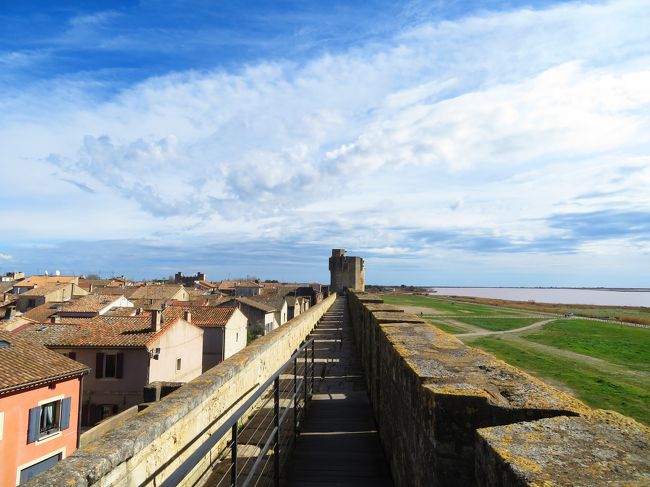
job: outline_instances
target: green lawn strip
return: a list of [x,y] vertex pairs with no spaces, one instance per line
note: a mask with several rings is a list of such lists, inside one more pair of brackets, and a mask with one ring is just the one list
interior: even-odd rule
[[458,301],[454,301],[453,299],[418,295],[396,294],[386,294],[381,296],[387,304],[410,306],[426,307],[446,314],[459,315],[474,315],[478,316],[498,313],[519,316],[530,314],[530,312],[499,307],[494,306],[480,305]]
[[606,360],[612,363],[619,364],[634,370],[650,371],[650,329],[626,326],[590,320],[570,319],[572,320],[558,320],[547,324],[542,328],[525,333],[523,337],[529,340],[562,349]]
[[467,333],[468,330],[446,323],[439,321],[427,319],[427,322],[440,329],[448,333],[452,334]]
[[501,338],[483,337],[471,341],[468,344],[485,350],[513,365],[541,378],[563,384],[575,392],[576,396],[592,407],[597,408],[614,410],[650,425],[650,383],[642,378],[624,377],[613,373],[605,372],[577,361],[558,357],[532,350]]
[[567,309],[577,315],[580,314],[602,317],[603,318],[614,318],[626,315],[633,316],[638,316],[648,318],[650,318],[650,308],[648,311],[644,311],[635,309],[617,308],[581,308],[577,306],[575,307],[568,307]]
[[527,326],[542,320],[542,318],[498,318],[462,317],[458,317],[454,319],[458,321],[481,328],[492,331],[497,331],[510,330]]

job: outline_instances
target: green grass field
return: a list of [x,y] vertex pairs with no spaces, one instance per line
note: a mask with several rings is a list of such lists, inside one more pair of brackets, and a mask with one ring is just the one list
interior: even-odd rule
[[472,341],[470,345],[484,349],[507,362],[539,377],[570,388],[576,396],[592,407],[615,410],[650,425],[650,382],[645,374],[638,377],[610,372],[586,364],[582,362],[540,352],[520,344],[496,337],[483,337]]
[[526,333],[522,336],[529,340],[562,349],[602,359],[612,363],[622,365],[634,370],[650,372],[650,329],[639,328],[589,320],[571,319],[573,320],[557,320],[546,325],[541,329]]
[[[650,329],[575,318],[571,319],[557,319],[540,328],[513,334],[466,338],[467,345],[484,349],[511,364],[552,383],[571,390],[579,398],[592,407],[615,410],[650,425]],[[453,320],[491,331],[514,330],[544,319],[531,316],[536,310],[516,309],[492,305],[462,302],[447,298],[410,295],[391,294],[383,296],[387,303],[406,306],[415,306],[433,309],[432,314],[424,314],[424,318],[430,323],[449,333],[460,334],[469,331],[455,325],[443,322],[443,315],[453,315]],[[613,317],[613,310],[621,314],[631,314],[636,311],[617,308],[590,308],[586,309],[592,316]],[[596,363],[594,359],[605,361]]]

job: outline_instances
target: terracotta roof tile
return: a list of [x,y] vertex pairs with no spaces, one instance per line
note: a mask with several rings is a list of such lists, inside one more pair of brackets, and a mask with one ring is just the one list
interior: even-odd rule
[[260,296],[253,296],[249,297],[238,297],[233,299],[240,302],[245,305],[261,310],[265,312],[271,312],[278,311],[282,306],[278,307],[276,303],[272,303],[267,300],[260,299],[259,300]]
[[33,343],[14,333],[0,331],[0,378],[0,393],[42,382],[46,382],[60,377],[80,375],[88,372],[89,368],[83,364],[77,362],[37,344]]
[[174,305],[166,308],[163,312],[163,318],[166,322],[171,319],[184,318],[185,311],[190,311],[191,315],[191,323],[202,328],[217,327],[225,327],[237,308],[233,307],[201,306],[190,306]]
[[[95,347],[105,347],[134,348],[146,347],[147,343],[158,334],[151,327],[151,318],[147,314],[131,317],[121,317],[99,316],[88,319],[76,319],[76,324],[40,324],[28,326],[19,332],[20,336],[35,342],[48,346]],[[173,322],[168,322],[162,329],[166,328]]]
[[32,289],[26,291],[20,294],[20,296],[44,296],[48,294],[71,285],[70,283],[49,283],[40,285]]
[[64,303],[61,309],[61,313],[97,313],[116,301],[122,296],[118,295],[90,294]]
[[34,275],[26,278],[20,281],[14,283],[14,286],[19,287],[30,287],[35,285],[39,286],[48,284],[65,283],[74,283],[78,278],[74,276],[56,276]]
[[50,317],[58,312],[62,308],[63,303],[53,302],[48,302],[31,309],[27,311],[22,316],[36,322],[44,322],[49,321]]
[[130,295],[134,299],[174,299],[177,293],[185,288],[181,285],[149,285],[140,287]]

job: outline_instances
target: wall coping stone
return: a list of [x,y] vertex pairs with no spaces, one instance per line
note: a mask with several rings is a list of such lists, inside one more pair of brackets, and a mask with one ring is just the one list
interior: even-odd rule
[[[648,455],[650,448],[650,429],[614,411],[595,410],[580,417],[557,417],[480,429],[477,432],[479,446],[486,454],[478,456],[478,469],[491,471],[497,483],[541,485],[650,485],[650,473]],[[492,465],[483,465],[487,461]]]

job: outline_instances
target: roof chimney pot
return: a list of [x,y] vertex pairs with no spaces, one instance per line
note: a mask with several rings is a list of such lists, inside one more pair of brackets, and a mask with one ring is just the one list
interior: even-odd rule
[[162,312],[159,310],[152,310],[151,313],[151,326],[152,330],[157,331],[161,330],[162,324]]

